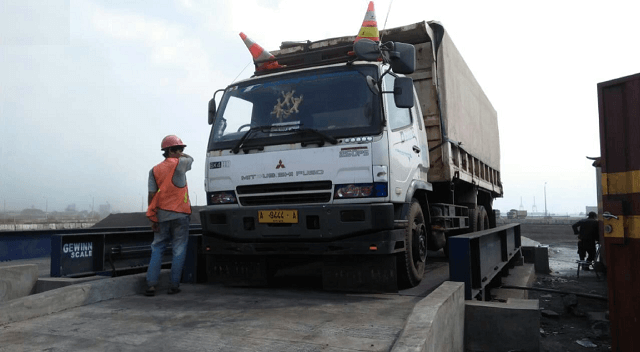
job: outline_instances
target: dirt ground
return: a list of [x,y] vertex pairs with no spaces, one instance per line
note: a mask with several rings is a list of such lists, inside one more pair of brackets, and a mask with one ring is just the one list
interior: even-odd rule
[[[533,291],[529,291],[529,299],[539,299],[541,311],[540,324],[540,331],[541,351],[553,352],[558,351],[611,351],[611,339],[608,319],[607,284],[605,272],[584,271],[580,270],[578,278],[577,265],[575,261],[579,259],[577,253],[577,239],[573,233],[570,225],[532,225],[522,224],[521,229],[521,235],[541,244],[549,246],[549,264],[551,271],[548,275],[538,273],[534,288],[558,290],[564,293],[556,293]],[[571,293],[585,294],[600,297],[600,299],[577,296]]]

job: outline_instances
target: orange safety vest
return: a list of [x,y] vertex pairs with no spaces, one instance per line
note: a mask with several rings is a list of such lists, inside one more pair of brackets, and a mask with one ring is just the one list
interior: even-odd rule
[[191,214],[191,208],[189,200],[187,184],[181,188],[174,185],[172,179],[179,162],[179,158],[166,158],[163,162],[157,165],[153,169],[153,173],[158,189],[149,206],[146,215],[151,221],[158,222],[157,213],[158,209],[176,212],[180,213]]

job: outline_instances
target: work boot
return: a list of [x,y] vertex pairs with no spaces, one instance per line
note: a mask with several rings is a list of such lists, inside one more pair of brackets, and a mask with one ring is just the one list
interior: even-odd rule
[[149,286],[144,293],[145,296],[155,296],[155,290],[156,292],[155,286]]
[[181,290],[178,286],[171,286],[168,290],[168,294],[176,294],[182,291]]

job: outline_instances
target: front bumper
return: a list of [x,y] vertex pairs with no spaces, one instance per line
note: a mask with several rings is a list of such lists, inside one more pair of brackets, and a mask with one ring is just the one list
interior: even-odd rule
[[[222,254],[386,254],[404,251],[404,230],[394,228],[394,208],[392,203],[377,204],[315,205],[291,207],[259,207],[228,209],[218,209],[214,206],[210,206],[200,212],[203,235],[203,247],[209,249],[205,253]],[[294,209],[298,211],[298,224],[263,224],[258,222],[258,210]]]

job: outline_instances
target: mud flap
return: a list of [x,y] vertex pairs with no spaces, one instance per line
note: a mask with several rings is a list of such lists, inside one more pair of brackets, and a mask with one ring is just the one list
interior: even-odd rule
[[396,261],[395,256],[391,255],[379,255],[373,256],[358,256],[325,258],[322,272],[323,282],[323,289],[327,290],[338,291],[376,293],[398,292]]
[[208,255],[206,260],[207,264],[207,278],[209,283],[222,283],[228,286],[246,286],[261,287],[268,286],[269,280],[267,261],[264,256],[218,256]]

